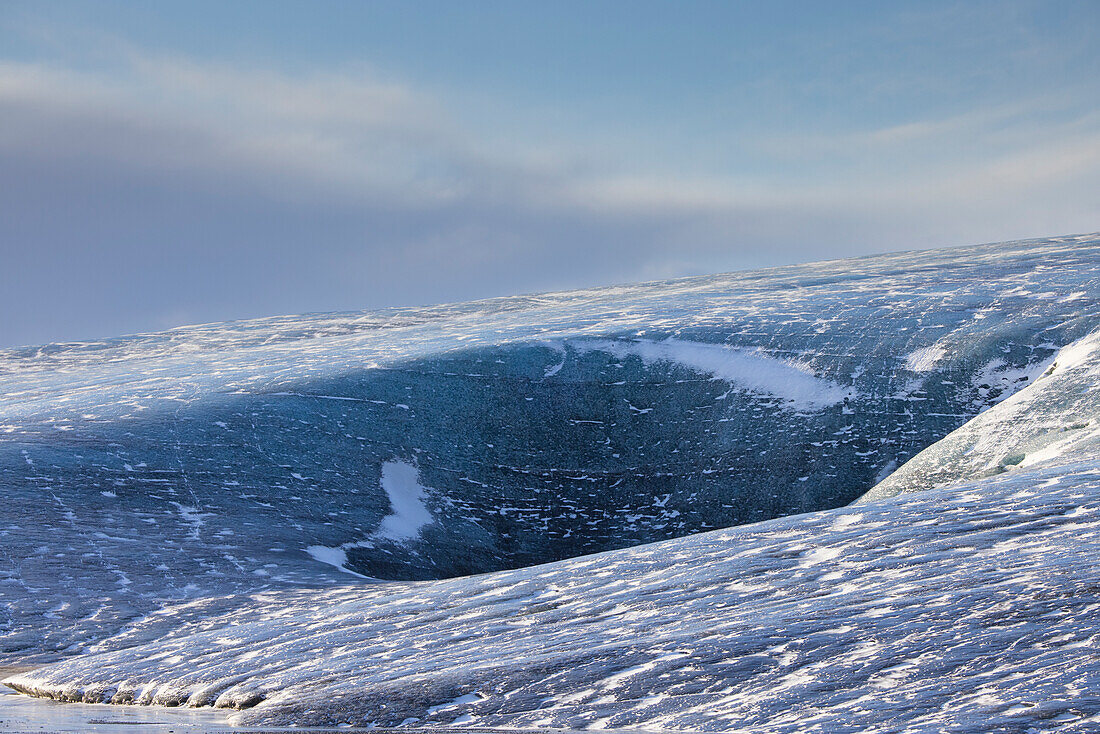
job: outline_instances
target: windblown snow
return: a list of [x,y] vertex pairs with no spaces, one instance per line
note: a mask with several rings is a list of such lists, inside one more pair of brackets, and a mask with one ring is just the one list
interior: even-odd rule
[[572,346],[582,353],[595,350],[606,352],[620,359],[636,355],[647,365],[658,362],[680,365],[698,373],[707,374],[743,389],[780,398],[793,409],[812,410],[842,403],[852,393],[835,382],[817,377],[809,366],[789,359],[777,359],[755,350],[746,350],[711,344],[669,338],[659,342],[648,340],[623,341],[589,340],[574,342]]
[[22,692],[59,699],[240,708],[236,722],[257,725],[542,727],[765,732],[1094,731],[1100,728],[1100,460],[1100,235],[1083,235],[428,308],[236,322],[110,340],[0,351],[0,477],[8,508],[0,529],[0,665],[51,663],[6,681]]
[[937,345],[919,348],[906,356],[906,367],[911,371],[921,373],[930,371],[946,354],[946,349]]
[[334,567],[343,572],[363,577],[347,568],[348,559],[345,548],[341,547],[330,547],[317,545],[313,545],[304,549],[311,557],[320,562]]

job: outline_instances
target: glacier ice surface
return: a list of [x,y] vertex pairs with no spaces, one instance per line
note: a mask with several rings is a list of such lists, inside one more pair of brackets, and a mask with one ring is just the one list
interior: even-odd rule
[[[429,308],[259,320],[0,352],[0,477],[12,507],[0,530],[0,649],[9,660],[69,659],[10,679],[21,690],[63,699],[240,707],[240,721],[268,724],[436,724],[782,731],[1078,728],[1097,727],[1097,528],[1096,403],[1100,236],[1084,235]],[[348,575],[423,581],[377,584]]]
[[8,681],[23,691],[73,700],[246,707],[236,722],[261,725],[375,725],[464,723],[495,727],[647,728],[716,731],[1024,731],[1035,725],[1066,725],[1071,732],[1100,726],[1100,655],[1097,651],[1100,581],[1095,559],[1100,547],[1100,470],[1090,461],[1011,473],[951,488],[908,494],[871,504],[785,518],[530,568],[450,580],[265,593],[242,598],[231,612],[190,619],[184,614],[168,636],[133,647],[69,660]]

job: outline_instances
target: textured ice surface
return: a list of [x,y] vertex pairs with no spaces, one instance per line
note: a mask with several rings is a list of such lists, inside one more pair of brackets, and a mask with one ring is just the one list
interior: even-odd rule
[[425,505],[428,489],[419,485],[419,473],[416,466],[405,462],[393,461],[383,463],[381,474],[381,486],[388,496],[393,512],[383,518],[377,531],[368,540],[348,542],[338,547],[310,546],[305,550],[315,559],[353,575],[363,577],[348,567],[347,549],[375,548],[375,542],[387,540],[402,543],[416,539],[424,526],[435,520]]
[[[533,564],[849,503],[906,460],[1044,372],[1057,352],[1100,327],[1100,237],[1090,235],[935,252],[913,253],[692,279],[416,309],[282,318],[204,326],[97,342],[50,345],[0,352],[0,480],[6,503],[0,526],[0,653],[3,663],[117,648],[144,636],[157,637],[239,603],[233,594],[303,588],[309,597],[334,584],[355,581],[358,594],[374,594],[350,574],[389,579],[431,579]],[[407,480],[386,481],[386,467],[401,467]],[[163,614],[162,606],[189,599],[196,602]]]
[[[277,591],[161,611],[171,631],[161,638],[161,622],[132,627],[115,651],[81,657],[8,680],[21,691],[63,699],[245,708],[235,719],[246,724],[549,727],[765,732],[950,731],[1096,731],[1100,726],[1100,469],[1094,439],[1050,438],[1059,416],[1089,418],[1100,405],[1100,336],[1092,334],[1060,350],[1039,379],[909,462],[973,460],[977,479],[943,489],[906,493],[877,502],[790,517],[524,569],[443,581],[338,587],[321,592]],[[986,477],[984,461],[1009,451],[1027,457],[1033,444],[1042,458],[1012,462]],[[925,473],[917,473],[914,489],[922,489]]]
[[1100,333],[1093,333],[1067,346],[1033,370],[1029,380],[1039,388],[1022,390],[988,411],[981,414],[945,438],[923,451],[867,493],[862,502],[906,492],[918,491],[1037,466],[1076,460],[1100,460]]
[[140,647],[73,659],[8,682],[24,691],[75,700],[251,707],[237,718],[244,723],[316,725],[465,723],[486,726],[631,727],[755,732],[958,731],[1097,730],[1100,710],[1100,470],[1091,462],[1008,474],[961,487],[910,494],[866,506],[813,513],[525,569],[443,581],[335,588],[324,592],[271,592],[240,600],[238,610],[188,623],[185,615],[169,637]]

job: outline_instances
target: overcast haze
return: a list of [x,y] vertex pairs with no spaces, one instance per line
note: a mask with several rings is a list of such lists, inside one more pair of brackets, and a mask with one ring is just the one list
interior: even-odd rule
[[347,2],[29,3],[0,2],[0,346],[108,336],[202,322],[280,314],[419,304],[713,272],[871,253],[1100,230],[1100,2],[881,3],[503,3]]

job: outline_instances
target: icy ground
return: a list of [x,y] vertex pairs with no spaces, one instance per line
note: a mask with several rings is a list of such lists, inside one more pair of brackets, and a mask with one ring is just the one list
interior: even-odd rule
[[[1097,731],[1100,727],[1100,459],[1100,238],[1094,235],[879,258],[416,311],[217,325],[92,345],[54,345],[4,356],[0,474],[15,508],[0,537],[11,571],[0,582],[10,662],[63,651],[76,657],[7,680],[21,691],[57,699],[240,707],[235,721],[252,724],[629,728],[722,731]],[[663,542],[464,578],[380,584],[354,576],[439,577],[637,543],[657,536]],[[682,537],[688,532],[801,510],[812,512]]]
[[0,730],[9,734],[215,734],[234,730],[226,723],[226,712],[222,710],[149,707],[108,707],[101,705],[62,703],[20,696],[13,690],[0,688]]
[[77,658],[7,682],[22,691],[75,700],[248,707],[236,720],[244,724],[379,725],[458,723],[481,726],[676,729],[763,732],[948,731],[1096,731],[1100,722],[1100,473],[1095,460],[1033,470],[851,508],[820,512],[525,569],[443,581],[256,595],[230,613],[179,625],[168,638],[126,650]]
[[169,603],[288,588],[322,588],[356,578],[431,579],[531,565],[797,513],[844,506],[922,450],[1043,374],[1058,350],[1100,328],[1100,236],[1085,235],[933,252],[911,253],[665,282],[384,312],[289,317],[203,326],[96,342],[57,344],[0,352],[0,481],[6,504],[0,523],[0,664],[34,663],[112,645],[113,635]]
[[1100,332],[1096,332],[1067,346],[1050,359],[1049,364],[1037,378],[1038,386],[1015,393],[995,408],[978,416],[927,449],[877,485],[859,501],[864,501],[946,485],[952,482],[998,475],[1010,470],[1062,462],[1071,457],[1100,461]]

